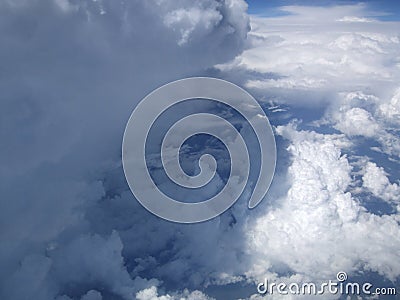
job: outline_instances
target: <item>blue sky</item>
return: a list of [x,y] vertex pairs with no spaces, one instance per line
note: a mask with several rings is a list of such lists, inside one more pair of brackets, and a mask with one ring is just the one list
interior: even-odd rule
[[347,5],[351,5],[359,3],[365,3],[369,7],[371,11],[376,12],[371,14],[371,17],[375,17],[381,20],[389,21],[400,20],[400,2],[398,1],[385,0],[381,1],[377,0],[357,1],[341,0],[335,1],[323,0],[319,1],[315,0],[306,0],[302,1],[298,0],[289,0],[285,1],[279,0],[247,0],[249,6],[248,10],[250,14],[255,14],[265,16],[270,16],[272,17],[287,14],[279,10],[280,6],[296,5],[309,6],[326,6]]

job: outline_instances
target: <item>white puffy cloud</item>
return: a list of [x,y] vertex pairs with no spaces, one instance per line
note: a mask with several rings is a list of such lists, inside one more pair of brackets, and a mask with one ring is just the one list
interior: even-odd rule
[[169,294],[159,296],[158,293],[157,287],[153,286],[151,287],[138,292],[136,295],[136,299],[141,300],[213,300],[213,298],[211,298],[202,293],[203,292],[197,291],[189,292],[189,291],[185,289],[182,293],[178,293],[173,295],[169,295]]
[[322,121],[316,123],[327,124],[331,124],[336,129],[350,137],[355,136],[362,136],[378,142],[381,146],[379,151],[384,152],[392,156],[398,156],[400,153],[400,142],[399,135],[396,133],[399,120],[396,116],[396,111],[394,107],[391,109],[392,113],[388,113],[388,107],[392,106],[397,94],[395,93],[393,97],[381,98],[371,94],[366,94],[360,91],[347,93],[340,93],[336,101],[330,105]]
[[386,173],[382,167],[378,167],[375,163],[368,161],[363,171],[364,173],[362,177],[363,182],[363,186],[369,190],[373,195],[389,202],[400,203],[400,189],[399,184],[395,183],[390,183]]
[[356,107],[348,110],[343,113],[338,115],[338,119],[335,127],[342,132],[349,136],[354,136],[359,135],[369,137],[373,137],[377,135],[380,131],[380,127],[374,119],[369,112],[361,108]]
[[[354,197],[347,191],[351,180],[351,168],[347,156],[340,154],[346,145],[345,137],[297,130],[291,125],[278,127],[276,131],[290,141],[289,151],[292,157],[292,162],[288,169],[287,179],[290,183],[290,188],[283,197],[275,200],[273,207],[263,212],[250,224],[248,234],[248,244],[253,255],[254,265],[247,273],[260,281],[265,276],[272,279],[281,276],[287,281],[301,282],[305,280],[323,280],[334,279],[337,272],[345,271],[352,276],[356,276],[359,270],[374,271],[392,280],[400,276],[399,252],[394,249],[400,248],[400,238],[399,215],[388,215],[378,216],[366,211]],[[292,273],[294,276],[283,276],[278,274]]]
[[168,300],[172,299],[171,296],[167,295],[163,296],[158,296],[157,288],[153,286],[147,289],[141,291],[136,294],[136,298],[139,300]]
[[394,97],[391,97],[389,101],[383,101],[379,106],[379,110],[383,117],[384,117],[397,123],[398,125],[400,122],[400,88],[398,88],[395,92],[393,96]]
[[203,26],[202,30],[211,30],[215,25],[219,23],[222,17],[216,10],[212,10],[208,12],[198,8],[193,8],[189,10],[181,9],[175,10],[169,13],[165,18],[165,24],[169,27],[174,27],[178,25],[180,28],[181,38],[178,43],[180,45],[187,43],[190,35],[192,35],[196,27],[200,24]]

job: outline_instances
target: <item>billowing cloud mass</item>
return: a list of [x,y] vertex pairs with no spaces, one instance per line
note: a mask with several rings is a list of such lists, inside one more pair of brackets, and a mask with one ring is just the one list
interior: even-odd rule
[[[333,280],[337,272],[346,271],[351,278],[375,278],[377,284],[398,285],[400,273],[399,136],[400,114],[400,23],[379,21],[364,4],[321,7],[283,6],[284,15],[271,18],[246,15],[247,4],[241,0],[172,1],[52,0],[14,1],[0,0],[0,91],[1,186],[0,215],[0,299],[51,299],[64,300],[137,299],[144,300],[257,298],[255,282],[266,278],[288,282]],[[246,201],[240,201],[219,217],[204,223],[188,225],[166,222],[147,212],[134,198],[126,183],[121,165],[121,145],[124,126],[137,102],[155,88],[174,79],[209,74],[231,80],[247,88],[263,105],[276,131],[278,152],[277,172],[268,196],[255,210],[248,210]]]
[[[293,6],[280,8],[285,14],[277,17],[251,17],[252,30],[249,35],[249,48],[230,62],[216,66],[222,73],[233,79],[232,72],[244,75],[238,80],[260,98],[270,110],[270,118],[277,122],[276,133],[284,139],[277,145],[283,158],[279,161],[284,173],[278,175],[268,198],[269,205],[260,207],[255,218],[247,224],[247,249],[251,254],[253,263],[246,274],[260,281],[265,277],[290,283],[333,279],[338,271],[343,270],[355,278],[365,277],[376,273],[389,280],[396,286],[400,275],[399,254],[400,245],[399,216],[399,147],[400,143],[398,106],[400,74],[399,61],[400,35],[398,22],[384,22],[370,16],[367,5],[361,4],[346,6],[312,7]],[[290,158],[282,154],[286,149]]]
[[[380,217],[365,211],[347,190],[351,180],[351,167],[346,156],[342,154],[340,148],[348,146],[344,136],[322,135],[314,132],[298,131],[289,125],[277,128],[277,133],[290,140],[291,144],[288,149],[292,155],[293,161],[288,170],[288,176],[291,186],[284,198],[278,200],[275,208],[271,209],[255,221],[254,229],[249,231],[250,244],[255,252],[260,253],[256,261],[255,274],[266,272],[261,266],[282,267],[294,274],[304,274],[313,280],[334,278],[338,270],[354,271],[358,268],[379,273],[393,280],[400,275],[400,268],[397,249],[400,244],[399,214],[385,215]],[[394,190],[399,187],[377,177],[383,183],[376,183],[374,193],[378,189]],[[370,164],[363,178],[366,185],[371,175]],[[385,253],[384,257],[380,257],[380,253]],[[381,194],[385,198],[390,195]]]
[[[172,80],[204,73],[206,69],[232,58],[241,51],[249,28],[245,2],[239,0],[215,1],[80,1],[56,0],[12,1],[2,0],[0,4],[1,111],[1,195],[0,298],[5,299],[78,299],[133,299],[140,289],[158,286],[161,282],[150,277],[140,278],[141,268],[151,268],[151,255],[163,255],[166,261],[171,260],[171,270],[175,273],[171,254],[161,253],[178,233],[172,225],[163,230],[163,225],[136,204],[121,174],[120,155],[123,130],[130,113],[141,98],[158,86]],[[140,299],[153,299],[144,291]],[[198,297],[187,292],[187,299]],[[153,237],[148,232],[155,229]]]

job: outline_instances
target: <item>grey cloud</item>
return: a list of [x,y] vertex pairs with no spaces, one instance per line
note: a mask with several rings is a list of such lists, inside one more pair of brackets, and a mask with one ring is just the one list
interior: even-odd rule
[[[241,51],[248,29],[248,20],[245,3],[240,1],[98,1],[37,0],[33,1],[0,1],[1,62],[0,75],[1,102],[0,121],[2,146],[0,150],[1,164],[1,233],[0,260],[2,267],[0,274],[0,296],[5,299],[45,299],[79,297],[90,299],[102,296],[131,299],[139,289],[145,289],[155,283],[130,274],[125,265],[126,256],[138,252],[129,252],[131,248],[151,252],[151,248],[162,249],[175,233],[175,227],[162,230],[163,224],[154,225],[160,232],[160,241],[146,243],[148,227],[139,227],[132,229],[142,234],[111,233],[113,229],[141,225],[142,221],[151,223],[155,220],[134,203],[123,177],[113,178],[114,170],[120,170],[120,151],[123,129],[131,111],[139,100],[154,88],[174,79],[201,74],[212,65],[228,60]],[[122,195],[133,211],[132,215],[119,212],[121,220],[89,219],[97,212],[97,218],[102,216],[101,205],[112,202],[110,209],[117,209],[118,195]],[[186,21],[194,16],[198,20],[193,23]],[[137,257],[127,257],[133,261]]]

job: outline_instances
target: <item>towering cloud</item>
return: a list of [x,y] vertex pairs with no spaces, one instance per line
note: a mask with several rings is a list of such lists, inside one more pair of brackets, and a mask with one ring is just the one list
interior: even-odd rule
[[[2,0],[0,4],[1,107],[0,111],[1,203],[0,299],[51,299],[68,296],[86,299],[99,299],[103,296],[132,299],[139,289],[155,284],[135,276],[136,256],[129,256],[165,247],[163,237],[155,234],[154,241],[148,241],[148,230],[153,227],[141,223],[154,221],[133,199],[120,172],[120,152],[123,130],[130,113],[141,98],[158,86],[174,79],[201,74],[216,63],[227,61],[239,53],[244,45],[248,28],[247,5],[242,1],[231,0],[223,1],[98,1],[50,0],[14,1]],[[133,226],[141,234],[120,238],[125,234],[116,232]],[[165,243],[173,232],[172,228],[166,231]],[[136,211],[124,216],[126,206]],[[102,208],[110,210],[106,216]]]

